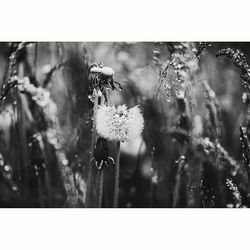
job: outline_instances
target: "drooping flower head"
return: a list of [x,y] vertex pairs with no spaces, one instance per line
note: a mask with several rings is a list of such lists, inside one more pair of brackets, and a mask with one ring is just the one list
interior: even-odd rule
[[107,89],[116,90],[118,90],[116,86],[114,85],[118,85],[120,91],[122,89],[119,83],[114,80],[114,76],[115,72],[113,68],[107,67],[103,67],[105,66],[101,63],[93,63],[90,67],[88,76],[90,85],[89,86],[89,98],[93,103],[94,101],[94,97],[99,91],[104,96],[106,103],[108,103],[107,94]]
[[139,136],[143,130],[144,126],[144,120],[139,107],[137,106],[130,109],[127,109],[126,105],[119,106],[116,108],[113,106],[107,106],[103,105],[98,108],[97,113],[96,128],[99,135],[109,140],[114,141],[120,141],[122,142],[131,140]]

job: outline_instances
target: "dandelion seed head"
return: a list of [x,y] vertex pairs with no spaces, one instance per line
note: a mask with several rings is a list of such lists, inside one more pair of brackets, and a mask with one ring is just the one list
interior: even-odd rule
[[109,140],[120,141],[122,142],[131,140],[138,137],[141,133],[144,127],[144,120],[140,110],[138,106],[136,106],[130,109],[127,109],[126,105],[119,106],[116,108],[113,106],[106,106],[104,105],[99,107],[97,113],[96,128],[99,135]]

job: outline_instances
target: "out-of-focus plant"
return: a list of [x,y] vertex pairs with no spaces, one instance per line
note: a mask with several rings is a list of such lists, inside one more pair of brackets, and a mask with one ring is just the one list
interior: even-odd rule
[[244,55],[240,50],[236,50],[229,48],[225,49],[223,49],[219,50],[216,54],[217,57],[224,56],[225,56],[235,64],[241,71],[240,77],[241,77],[243,87],[247,89],[246,90],[250,91],[250,85],[249,87],[250,79],[250,68]]
[[[230,60],[240,71],[240,76],[242,85],[245,89],[248,92],[244,92],[242,96],[242,100],[245,105],[246,105],[247,111],[245,115],[244,123],[240,128],[240,136],[241,146],[242,156],[245,168],[245,171],[248,177],[248,184],[250,176],[249,169],[249,135],[250,137],[249,128],[250,123],[249,116],[249,97],[250,89],[249,85],[250,81],[250,68],[246,58],[242,51],[238,49],[234,50],[236,49],[226,48],[228,49],[223,49],[219,50],[216,54],[217,57],[224,56]],[[230,190],[235,190],[234,185],[235,187],[235,183],[233,186],[232,184]],[[241,208],[241,199],[237,206]],[[235,192],[240,194],[238,190],[236,190]]]
[[[72,199],[75,199],[76,193],[75,187],[73,179],[73,174],[71,170],[68,165],[68,161],[62,149],[62,144],[63,144],[61,136],[61,131],[57,115],[57,106],[50,97],[50,93],[44,89],[40,87],[35,87],[31,82],[30,84],[29,78],[25,77],[24,79],[19,79],[13,75],[12,81],[17,83],[18,88],[20,92],[25,93],[30,95],[32,99],[41,109],[45,116],[46,121],[48,124],[48,128],[45,134],[47,138],[49,143],[55,148],[56,152],[58,158],[64,185],[67,197],[67,199],[72,200],[69,202],[73,202]],[[43,140],[40,136],[38,140]]]
[[[10,54],[5,82],[2,86],[1,93],[1,109],[5,111],[7,107],[13,111],[11,117],[11,140],[7,141],[7,151],[4,158],[9,158],[13,168],[13,178],[20,192],[20,201],[21,206],[36,206],[45,207],[58,206],[75,207],[79,206],[80,195],[77,190],[73,170],[70,166],[65,151],[65,144],[57,112],[57,106],[52,99],[48,90],[39,86],[33,68],[37,66],[37,61],[30,67],[29,53],[33,48],[37,49],[37,43],[25,43],[12,43],[10,47]],[[60,66],[55,66],[46,79],[46,87],[55,71],[60,69],[65,64],[61,62]],[[1,145],[1,151],[5,150]]]
[[227,179],[226,182],[226,184],[228,187],[232,192],[233,197],[235,204],[235,206],[233,207],[240,208],[242,207],[242,200],[241,195],[239,191],[237,186],[231,181],[233,180]]

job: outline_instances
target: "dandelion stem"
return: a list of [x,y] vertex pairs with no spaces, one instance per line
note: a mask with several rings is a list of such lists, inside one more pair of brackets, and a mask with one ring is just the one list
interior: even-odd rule
[[116,158],[115,175],[115,180],[114,191],[113,208],[117,208],[118,206],[119,190],[119,180],[120,164],[120,141],[117,141],[117,147]]
[[92,189],[91,191],[92,179],[92,166],[91,161],[93,157],[94,148],[96,140],[97,135],[96,130],[96,116],[98,104],[98,97],[97,94],[94,98],[93,116],[93,124],[92,129],[93,129],[92,133],[91,146],[90,151],[91,149],[90,163],[88,176],[87,183],[86,200],[85,205],[86,203],[86,207],[90,207],[91,199],[91,195]]
[[102,207],[103,193],[103,184],[104,174],[102,169],[98,172],[99,176],[98,175],[99,179],[99,183],[98,198],[98,208],[101,208]]

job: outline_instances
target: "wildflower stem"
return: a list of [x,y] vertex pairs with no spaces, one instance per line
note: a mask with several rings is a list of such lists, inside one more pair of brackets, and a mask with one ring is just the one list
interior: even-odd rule
[[93,128],[92,135],[91,146],[90,151],[91,149],[90,163],[88,176],[87,183],[86,200],[85,205],[86,203],[86,207],[90,207],[91,205],[91,191],[92,193],[91,187],[92,181],[91,183],[92,177],[92,166],[91,161],[93,157],[94,148],[96,140],[96,116],[98,104],[98,97],[99,96],[95,95],[93,111],[93,123],[92,130]]
[[102,207],[103,191],[103,180],[104,174],[102,169],[98,172],[99,176],[99,183],[98,198],[98,208],[101,208]]
[[115,180],[114,191],[113,208],[117,208],[118,206],[119,190],[119,180],[120,164],[120,141],[117,141],[117,147],[116,158],[115,175]]

